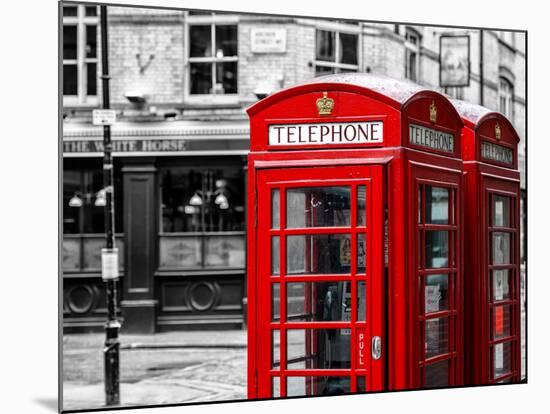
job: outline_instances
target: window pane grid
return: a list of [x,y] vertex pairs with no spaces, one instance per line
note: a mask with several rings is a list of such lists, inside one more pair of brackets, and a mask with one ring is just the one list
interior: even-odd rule
[[78,5],[64,7],[63,28],[64,45],[63,89],[63,95],[71,97],[81,104],[87,102],[87,97],[97,97],[97,89],[98,35],[97,30],[98,22],[97,7],[93,6]]
[[[297,332],[307,333],[295,349],[311,350],[309,354],[303,352],[300,356],[295,352],[290,353],[284,346],[280,351],[281,365],[279,370],[275,371],[280,379],[280,395],[295,395],[297,380],[313,394],[322,392],[317,379],[338,377],[342,380],[331,380],[329,385],[323,380],[322,387],[335,387],[339,389],[355,390],[357,386],[356,374],[364,375],[366,371],[355,371],[357,362],[352,357],[351,339],[356,336],[356,327],[366,327],[366,316],[365,301],[368,296],[368,279],[362,264],[355,263],[358,259],[359,246],[362,242],[366,251],[367,238],[366,223],[357,229],[358,211],[368,217],[364,207],[358,201],[358,192],[357,185],[349,186],[351,193],[344,227],[307,227],[287,228],[296,224],[294,218],[289,222],[288,211],[294,204],[288,204],[288,196],[301,187],[288,187],[284,186],[277,187],[278,195],[270,198],[278,205],[273,207],[272,216],[276,211],[280,217],[270,219],[280,228],[270,231],[271,237],[278,235],[281,239],[280,256],[281,275],[271,279],[274,283],[279,283],[279,294],[281,299],[279,305],[280,321],[270,323],[270,328],[280,330],[281,344],[292,341]],[[313,270],[311,261],[307,260],[305,264],[306,274],[290,274],[285,253],[289,249],[289,240],[297,235],[304,238],[323,237],[344,237],[349,240],[349,253],[338,252],[339,258],[347,263],[346,273],[329,273],[307,274]],[[337,305],[327,315],[327,293],[330,289]],[[333,347],[345,347],[346,353],[336,352],[330,348],[322,349],[325,340],[331,341]],[[334,356],[328,367],[322,360],[330,354]],[[313,246],[306,242],[304,249]],[[361,184],[363,196],[365,184]],[[333,338],[340,338],[344,341],[338,341]],[[364,272],[358,275],[357,271]]]
[[238,36],[237,24],[209,23],[211,24],[191,24],[189,28],[190,44],[189,57],[190,95],[219,95],[236,94],[238,90],[237,80],[238,76],[237,36]]
[[437,183],[421,183],[417,187],[417,202],[418,218],[417,228],[418,268],[417,273],[419,278],[418,313],[417,318],[420,332],[419,353],[420,381],[426,387],[447,386],[454,375],[454,367],[456,356],[456,340],[453,334],[456,329],[457,306],[455,284],[458,270],[457,251],[458,225],[456,207],[456,190],[452,187],[443,186]]

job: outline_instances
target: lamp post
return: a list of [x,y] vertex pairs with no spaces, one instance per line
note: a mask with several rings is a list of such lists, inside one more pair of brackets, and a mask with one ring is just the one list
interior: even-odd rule
[[[105,194],[105,226],[106,248],[102,250],[102,276],[106,284],[108,318],[105,327],[106,338],[103,351],[104,357],[105,391],[106,405],[118,405],[120,401],[119,380],[119,341],[118,336],[120,328],[120,323],[117,318],[117,298],[118,264],[118,253],[115,247],[114,224],[114,201],[112,147],[110,125],[106,123],[103,127],[104,142],[103,175]],[[107,6],[101,5],[100,11],[102,58],[102,75],[103,109],[110,109],[108,57],[107,16]]]

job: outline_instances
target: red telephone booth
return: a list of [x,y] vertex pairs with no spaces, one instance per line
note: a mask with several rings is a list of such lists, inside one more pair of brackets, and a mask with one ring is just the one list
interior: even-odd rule
[[510,122],[502,115],[479,106],[459,101],[453,101],[464,122],[462,142],[465,176],[465,281],[465,328],[469,334],[465,338],[465,380],[467,384],[483,384],[517,382],[521,379],[520,302],[520,268],[519,264],[520,250],[520,175],[517,162],[517,147],[519,137]]
[[251,124],[251,151],[249,156],[248,255],[248,398],[263,398],[463,385],[462,304],[462,249],[463,231],[461,202],[463,187],[460,134],[463,122],[451,103],[442,95],[407,82],[365,74],[329,75],[279,92],[260,101],[248,110]]

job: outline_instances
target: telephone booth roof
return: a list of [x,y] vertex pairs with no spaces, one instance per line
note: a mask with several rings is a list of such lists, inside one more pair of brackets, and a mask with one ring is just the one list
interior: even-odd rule
[[516,141],[516,143],[520,141],[519,135],[509,120],[502,114],[500,112],[492,111],[485,107],[460,100],[451,100],[452,103],[461,117],[465,122],[465,126],[475,130],[482,126],[483,123],[491,119],[502,123],[507,127],[508,131]]
[[[385,76],[366,73],[346,73],[322,76],[279,91],[261,100],[247,109],[251,122],[251,152],[277,150],[283,150],[376,147],[390,147],[407,146],[419,150],[457,158],[461,157],[460,132],[464,124],[460,116],[450,101],[441,93],[406,80],[400,80]],[[377,142],[343,144],[327,143],[312,145],[306,140],[291,146],[279,140],[275,146],[268,141],[268,130],[274,126],[279,134],[279,125],[301,124],[300,128],[315,124],[342,123],[372,122],[381,124],[379,129],[383,135]],[[448,143],[448,147],[443,148],[427,146],[421,138],[426,131],[432,137],[436,135],[440,142]],[[322,113],[317,104],[324,99],[332,103],[329,113]],[[415,142],[409,139],[409,133],[415,133]]]
[[[364,73],[341,73],[321,76],[275,93],[261,100],[246,110],[251,117],[263,109],[279,101],[298,93],[303,93],[311,90],[319,90],[319,84],[324,84],[323,87],[327,86],[328,90],[334,89],[343,90],[357,90],[357,87],[364,89],[366,93],[371,93],[395,108],[399,108],[406,103],[407,100],[420,91],[433,91],[410,81],[396,79],[383,75]],[[328,88],[329,84],[333,87]]]
[[452,103],[463,120],[466,129],[472,130],[472,133],[463,133],[462,142],[463,148],[463,155],[465,160],[475,160],[486,162],[504,167],[517,169],[517,145],[520,140],[519,135],[509,120],[502,114],[498,112],[492,111],[482,106],[458,100],[451,100]]

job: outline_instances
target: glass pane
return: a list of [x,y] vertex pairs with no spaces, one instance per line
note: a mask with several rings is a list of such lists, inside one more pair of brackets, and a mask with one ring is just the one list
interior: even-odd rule
[[367,391],[366,386],[366,378],[362,376],[359,376],[356,378],[357,392],[365,392]]
[[86,41],[85,56],[88,58],[93,58],[97,57],[97,25],[86,25]]
[[350,360],[350,334],[348,329],[289,329],[287,332],[287,369],[348,369],[351,367]]
[[184,268],[201,266],[201,239],[198,237],[160,237],[159,242],[160,257],[159,258],[160,267],[171,268]]
[[418,222],[419,224],[422,223],[422,186],[419,186],[418,189],[418,212]]
[[287,190],[287,228],[318,227],[346,226],[350,226],[350,205],[351,191],[349,187],[309,187],[305,188],[296,188]]
[[448,275],[444,274],[440,274],[436,275],[430,275],[426,277],[425,286],[425,313],[437,312],[449,309],[448,308]]
[[431,319],[425,321],[425,357],[428,358],[449,352],[448,333],[448,318],[443,318]]
[[366,281],[358,281],[357,284],[357,308],[356,321],[366,321]]
[[212,63],[190,63],[190,72],[191,94],[208,94],[213,93],[212,86]]
[[245,268],[245,243],[244,236],[221,236],[212,236],[205,238],[206,247],[205,254],[205,266],[210,267],[235,268]]
[[77,25],[63,25],[63,59],[77,59]]
[[95,6],[86,6],[85,9],[85,15],[91,17],[96,16],[98,15],[97,11],[97,7]]
[[81,176],[80,171],[66,170],[63,173],[63,203],[62,207],[63,213],[63,234],[69,234],[80,233],[80,211],[81,207],[73,207],[68,204],[73,197],[77,197],[82,201],[82,197],[77,194],[81,188]]
[[509,281],[510,272],[507,268],[503,270],[493,270],[493,301],[498,301],[505,300],[510,298],[510,279]]
[[357,226],[366,226],[366,186],[358,186],[357,189]]
[[83,246],[84,250],[83,265],[84,270],[97,270],[101,269],[101,249],[105,247],[105,240],[102,238],[95,238],[91,239],[89,238],[84,240]]
[[425,374],[425,378],[424,385],[425,388],[440,387],[449,385],[449,367],[450,361],[446,360],[435,363],[427,365],[424,370]]
[[216,56],[217,58],[233,56],[237,56],[237,25],[217,25],[216,28]]
[[448,258],[449,248],[449,235],[448,231],[425,231],[425,268],[436,268],[447,267],[449,262]]
[[322,30],[316,30],[316,59],[320,60],[330,61],[335,62],[335,34],[336,33]]
[[85,66],[87,66],[87,95],[90,96],[95,96],[97,93],[97,64],[95,63],[89,63]]
[[216,81],[215,88],[213,93],[218,94],[233,94],[237,93],[237,62],[224,62],[222,63],[216,63]]
[[[238,165],[221,165],[215,169],[205,169],[194,167],[174,167],[162,169],[161,174],[161,190],[162,232],[171,233],[177,232],[224,231],[244,231],[244,185],[242,168]],[[222,191],[227,200],[225,209],[221,209],[221,203],[216,203],[216,197],[212,195],[204,200],[196,191],[205,188],[209,192]],[[200,219],[201,215],[204,210],[204,221]]]
[[272,359],[271,368],[276,368],[274,367],[280,368],[280,332],[278,329],[272,331]]
[[357,239],[357,273],[365,273],[367,256],[366,258],[367,251],[366,244],[366,238],[364,234],[358,234]]
[[506,342],[504,343],[496,344],[493,348],[493,356],[494,378],[501,376],[510,372],[511,368],[512,342]]
[[509,197],[494,195],[493,198],[493,227],[510,227],[510,199]]
[[330,282],[297,282],[287,283],[287,321],[351,321],[351,282],[341,281],[332,281]]
[[446,188],[428,186],[425,186],[426,202],[426,223],[433,224],[449,224],[449,190]]
[[351,239],[349,235],[309,235],[287,236],[287,274],[339,274],[350,273],[351,255]]
[[280,273],[280,267],[279,263],[280,259],[280,240],[279,236],[274,236],[271,240],[271,271],[272,275],[279,275]]
[[277,189],[273,189],[271,195],[271,212],[272,216],[271,223],[271,228],[275,229],[279,229],[280,223],[280,191]]
[[211,25],[191,25],[190,28],[190,57],[212,57],[211,38]]
[[511,237],[510,233],[498,232],[492,232],[492,239],[493,243],[492,260],[493,264],[510,264],[510,241]]
[[72,239],[64,238],[62,244],[63,262],[62,266],[64,271],[75,271],[80,270],[80,239]]
[[511,332],[511,306],[508,305],[504,306],[504,305],[493,308],[493,338],[496,339],[504,337],[509,336]]
[[77,15],[77,6],[63,6],[63,16],[68,17],[78,16]]
[[272,321],[279,321],[280,317],[280,284],[278,283],[273,283],[272,286]]
[[322,76],[332,74],[336,73],[335,72],[335,68],[330,67],[326,66],[320,66],[316,65],[315,68],[315,76]]
[[278,377],[273,377],[272,380],[272,397],[275,398],[279,398],[281,394],[280,393],[280,378]]
[[357,52],[358,36],[354,34],[350,34],[340,33],[339,37],[340,45],[340,51],[339,62],[347,64],[357,65],[358,61],[357,56]]
[[349,377],[339,377],[334,376],[330,377],[287,377],[287,396],[307,396],[330,395],[337,395],[350,393],[350,381]]

